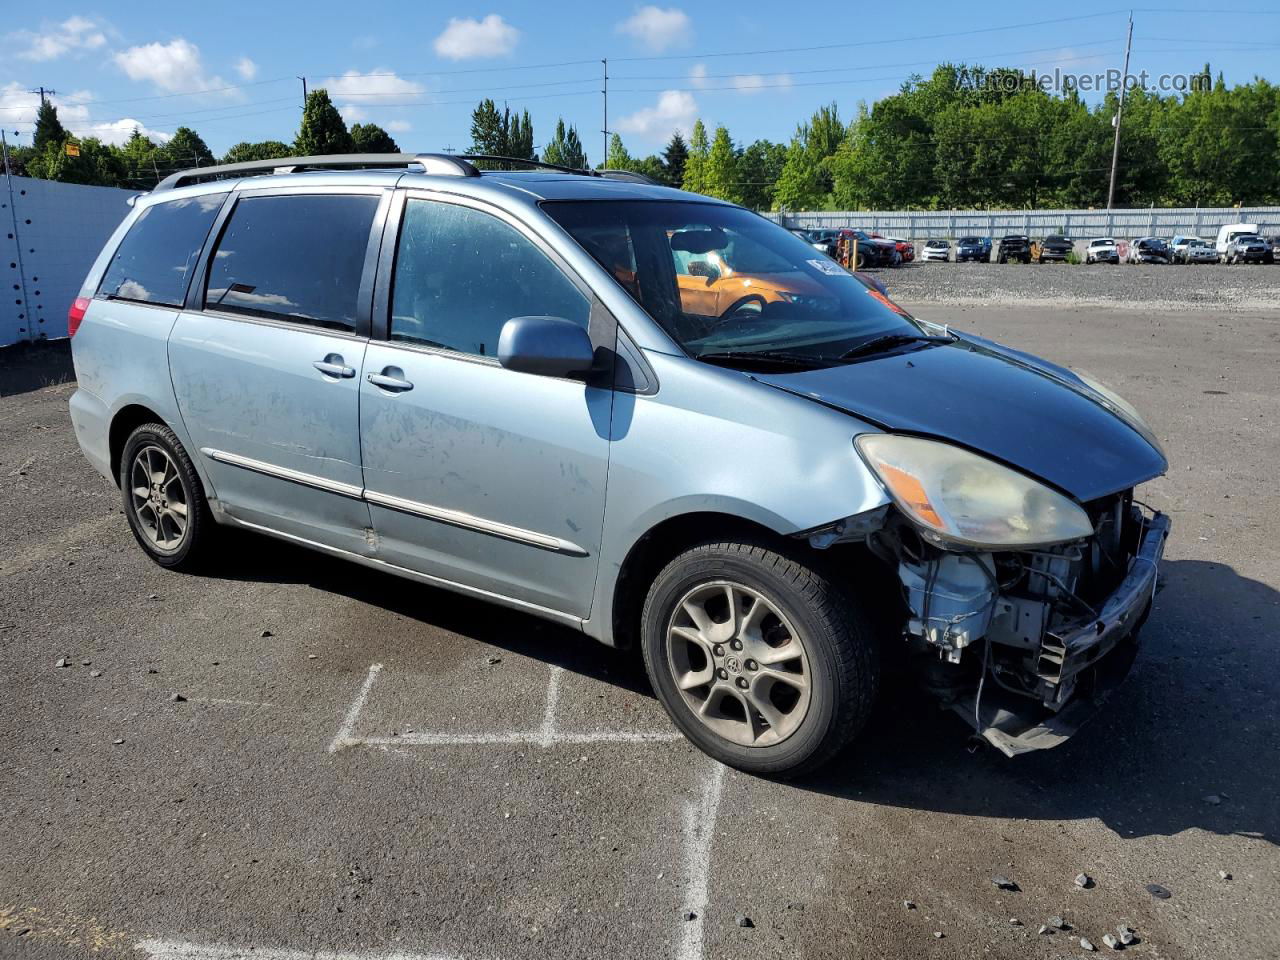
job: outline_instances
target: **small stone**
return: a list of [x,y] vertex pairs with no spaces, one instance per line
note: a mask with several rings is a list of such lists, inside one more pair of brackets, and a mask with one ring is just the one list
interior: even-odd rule
[[307,658],[311,660],[317,659],[317,655],[315,654],[309,654],[308,653]]
[[116,745],[120,745],[126,742],[122,739],[118,738],[114,740],[113,739],[113,744]]
[[1054,933],[1054,928],[1046,924],[1042,924],[1037,931],[1039,935],[1050,935]]
[[261,631],[260,638],[270,638],[274,636],[273,632],[269,629],[265,629]]
[[175,692],[170,696],[170,701],[176,703],[186,702],[187,698],[180,693]]
[[1094,882],[1092,878],[1085,873],[1081,872],[1075,878],[1075,885],[1083,889],[1087,889],[1092,887]]
[[1102,939],[1105,945],[1114,950],[1119,950],[1122,948],[1119,940],[1113,934],[1105,934]]
[[148,668],[147,671],[148,674],[157,674],[159,673],[158,669],[154,668]]
[[1159,899],[1170,899],[1171,893],[1168,889],[1161,885],[1156,883],[1151,883],[1146,885],[1146,890],[1153,896]]
[[742,928],[753,928],[754,924],[751,918],[744,914],[739,914],[736,918],[737,925]]
[[696,920],[698,916],[696,912],[688,911],[683,914],[683,917],[686,922],[690,922]]
[[102,672],[97,670],[92,670],[94,671],[90,671],[90,678],[98,678],[102,676]]
[[1056,929],[1065,930],[1067,925],[1062,917],[1058,916],[1053,916],[1048,919],[1048,924]]
[[1218,873],[1220,879],[1224,881],[1228,881],[1232,879],[1232,874],[1228,872],[1223,870],[1219,870]]
[[63,657],[58,659],[54,665],[58,668],[66,668],[70,666],[70,662],[67,658]]
[[153,593],[147,596],[147,600],[156,601],[160,600],[160,595]]
[[1017,918],[1010,918],[1009,922],[1013,926],[1024,926],[1021,920]]
[[486,658],[489,665],[495,665],[501,662],[501,657],[491,655]]
[[92,661],[88,659],[84,659],[80,662],[82,666],[90,666]]
[[1081,937],[1079,942],[1082,949],[1092,952],[1097,950],[1092,942],[1085,937]]
[[1210,805],[1217,805],[1221,804],[1222,800],[1221,796],[1214,794],[1209,794],[1202,798],[1203,802]]
[[1012,891],[1019,891],[1017,883],[1002,875],[996,875],[991,878],[991,882],[996,886],[1001,889]]
[[916,909],[916,905],[914,901],[908,900],[904,900],[902,903],[904,909],[908,910],[912,910]]
[[1137,942],[1136,932],[1131,928],[1125,925],[1118,926],[1119,940],[1120,944],[1127,946],[1131,945]]
[[933,934],[934,938],[939,939],[943,939],[946,935],[941,931],[935,931]]

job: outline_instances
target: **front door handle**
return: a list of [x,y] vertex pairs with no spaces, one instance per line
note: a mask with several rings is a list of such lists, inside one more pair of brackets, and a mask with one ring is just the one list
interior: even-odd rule
[[323,360],[313,362],[313,367],[325,375],[336,378],[354,378],[357,370],[345,364],[345,361],[341,354],[331,353],[325,356]]
[[367,378],[370,383],[385,390],[396,392],[403,392],[413,389],[413,383],[405,379],[402,369],[392,366],[387,366],[378,374],[369,374]]

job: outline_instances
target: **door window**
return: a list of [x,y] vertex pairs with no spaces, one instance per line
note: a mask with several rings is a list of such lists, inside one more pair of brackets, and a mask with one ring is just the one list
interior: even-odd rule
[[210,262],[205,308],[287,320],[328,329],[355,331],[360,288],[370,231],[379,201],[376,195],[299,194],[240,198]]
[[411,198],[407,203],[399,241],[393,289],[390,338],[478,356],[496,357],[499,334],[505,322],[513,317],[537,315],[561,317],[588,328],[591,302],[529,238],[497,217],[465,206]]

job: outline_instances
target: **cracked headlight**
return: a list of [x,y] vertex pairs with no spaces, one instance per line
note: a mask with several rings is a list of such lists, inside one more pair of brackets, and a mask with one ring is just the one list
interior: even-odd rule
[[886,434],[868,434],[857,437],[855,446],[901,510],[919,527],[923,537],[937,544],[990,549],[1012,549],[1066,542],[1091,536],[1094,531],[1086,512],[1070,499],[1016,471],[950,444],[914,437]]
[[1135,407],[1113,390],[1088,374],[1074,369],[1073,374],[1102,399],[1104,406],[1122,419],[1137,432],[1167,460],[1167,455],[1149,425]]

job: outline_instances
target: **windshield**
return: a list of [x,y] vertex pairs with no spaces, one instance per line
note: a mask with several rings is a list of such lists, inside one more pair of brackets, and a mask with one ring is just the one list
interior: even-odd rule
[[682,201],[566,201],[544,203],[542,208],[574,237],[691,356],[785,356],[794,362],[834,363],[862,344],[888,336],[922,337],[922,328],[903,310],[870,285],[781,227],[738,207]]
[[958,242],[965,245],[977,245],[981,242],[979,238],[975,237],[963,237]]

